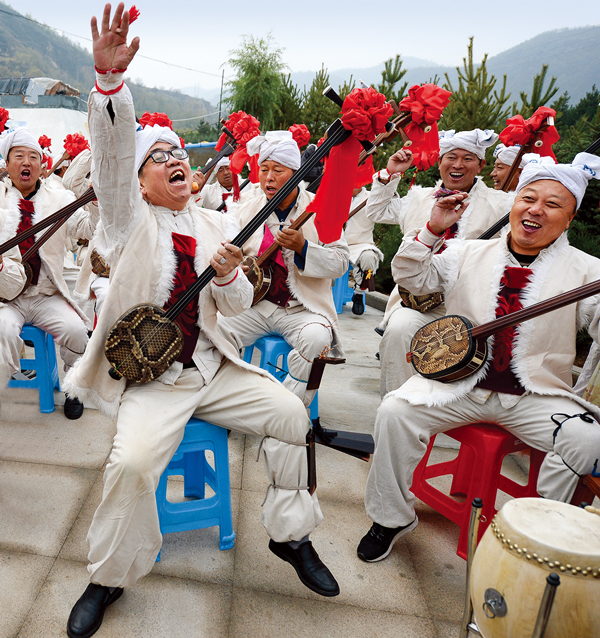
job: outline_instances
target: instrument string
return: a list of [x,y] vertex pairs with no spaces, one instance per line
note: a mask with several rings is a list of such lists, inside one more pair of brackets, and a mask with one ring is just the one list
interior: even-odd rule
[[[600,293],[600,279],[521,309],[515,312],[504,315],[484,324],[470,328],[466,326],[458,331],[454,330],[452,334],[436,341],[440,345],[444,344],[458,337],[463,338],[469,335],[476,339],[484,339],[500,331],[549,312],[594,295]],[[422,354],[429,346],[425,346],[420,349],[411,350],[413,354]],[[437,320],[438,322],[448,317]]]
[[[288,181],[263,208],[240,232],[230,243],[241,248],[266,220],[271,213],[279,206],[304,178],[316,163],[323,157],[337,144],[343,141],[349,134],[338,118],[330,128],[334,129],[309,160],[294,173]],[[172,322],[216,275],[216,271],[212,266],[208,266],[182,296],[164,315]],[[164,324],[158,323],[138,345],[140,349],[144,347],[164,329]],[[118,366],[113,364],[113,368],[117,370],[131,361],[134,357],[133,350]]]
[[95,193],[91,186],[82,196],[56,212],[9,240],[0,246],[0,255],[28,239],[42,230],[62,220],[69,217],[81,207],[87,204],[95,199]]

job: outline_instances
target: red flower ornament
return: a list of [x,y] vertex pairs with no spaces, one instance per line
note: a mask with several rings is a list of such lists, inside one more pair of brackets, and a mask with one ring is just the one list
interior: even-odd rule
[[173,127],[172,121],[165,113],[157,112],[151,113],[147,111],[141,116],[139,122],[142,127],[158,125],[164,127],[170,128],[172,131]]
[[84,150],[90,150],[89,142],[87,140],[84,136],[78,133],[73,134],[68,134],[64,141],[64,148],[69,155],[72,160],[80,153]]

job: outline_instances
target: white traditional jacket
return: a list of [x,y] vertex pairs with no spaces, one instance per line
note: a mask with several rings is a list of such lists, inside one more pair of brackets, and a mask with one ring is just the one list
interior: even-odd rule
[[[417,228],[423,228],[429,220],[435,200],[432,194],[441,187],[441,181],[434,187],[412,186],[406,196],[400,198],[397,192],[400,176],[396,175],[386,184],[380,183],[378,176],[389,177],[389,173],[385,169],[375,174],[366,210],[366,216],[374,222],[388,224],[398,224],[404,235]],[[481,178],[477,178],[466,199],[467,207],[458,222],[457,239],[475,239],[510,211],[514,198],[514,192],[507,193],[487,187]],[[386,310],[386,319],[399,304],[401,300],[396,286],[390,295]]]
[[[325,245],[320,242],[313,215],[301,228],[308,243],[304,269],[299,269],[295,262],[295,252],[289,249],[281,248],[284,262],[288,270],[287,284],[292,295],[310,312],[326,317],[332,326],[334,334],[333,346],[336,351],[336,356],[342,356],[337,318],[332,292],[332,281],[345,273],[349,265],[349,249],[343,233],[338,241]],[[265,206],[268,201],[263,191],[262,196],[254,196],[238,207],[237,214],[241,229]],[[315,196],[299,186],[297,202],[290,212],[285,223],[289,226],[289,221],[297,218],[308,206]],[[264,236],[264,223],[243,246],[244,255],[257,256]],[[275,213],[271,213],[266,223],[274,237],[281,224]]]
[[[26,277],[24,269],[21,262],[21,254],[17,245],[2,255],[2,264],[0,264],[0,298],[11,300],[17,296],[21,291],[26,282]],[[5,221],[9,211],[5,209],[0,209],[0,245],[11,238],[5,230]],[[4,305],[0,303],[0,306]]]
[[[444,252],[437,254],[416,239],[417,230],[406,235],[392,263],[392,275],[414,294],[425,294],[441,291],[445,294],[447,314],[465,316],[478,326],[494,320],[501,279],[507,266],[520,266],[507,247],[508,230],[495,240],[451,240]],[[600,409],[573,394],[571,377],[577,331],[585,326],[597,342],[600,314],[600,296],[594,296],[516,325],[511,367],[526,391],[542,395],[566,396],[580,403],[586,409],[600,415]],[[596,280],[600,279],[600,260],[570,246],[565,232],[552,244],[541,252],[529,267],[534,274],[519,296],[524,308]],[[476,373],[462,380],[449,383],[426,379],[417,374],[391,394],[408,400],[411,404],[443,405],[463,397],[486,375],[492,350],[490,346],[487,364]],[[435,236],[425,229],[419,232],[421,240],[430,245],[435,244]]]
[[[69,237],[75,238],[81,237],[90,239],[93,232],[88,213],[82,209],[78,209],[52,236],[39,250],[39,255],[51,282],[58,292],[75,310],[87,326],[89,320],[73,300],[63,275],[65,249]],[[53,185],[45,180],[41,180],[40,188],[31,199],[34,205],[34,214],[31,222],[35,224],[61,209],[75,200],[73,193],[60,186]],[[22,216],[19,209],[19,201],[22,197],[21,193],[12,184],[10,178],[6,177],[0,184],[0,207],[4,221],[0,230],[0,244],[15,236]],[[48,229],[44,229],[34,237],[37,241]]]
[[[132,97],[126,86],[111,96],[104,96],[94,89],[89,98],[89,122],[93,156],[92,180],[99,202],[102,232],[94,239],[111,264],[110,286],[97,325],[84,354],[65,379],[65,390],[84,401],[91,400],[107,415],[113,417],[117,414],[121,396],[127,385],[126,379],[114,380],[108,375],[110,366],[104,354],[106,336],[117,319],[134,305],[141,303],[151,303],[162,307],[170,299],[177,262],[173,249],[172,234],[165,217],[173,212],[147,204],[142,198],[135,168],[135,119]],[[198,324],[204,336],[221,354],[239,366],[271,378],[268,374],[244,363],[235,347],[217,332],[217,310],[228,316],[239,314],[251,305],[253,288],[240,268],[224,278],[216,278],[200,292]],[[195,271],[200,275],[209,265],[209,261],[227,235],[227,218],[219,213],[198,208],[193,202],[188,202],[185,214],[190,216],[196,242]],[[106,86],[108,90],[118,87],[123,74],[114,74],[108,84],[104,76],[98,76],[98,84]],[[114,115],[113,121],[107,107],[110,101]]]

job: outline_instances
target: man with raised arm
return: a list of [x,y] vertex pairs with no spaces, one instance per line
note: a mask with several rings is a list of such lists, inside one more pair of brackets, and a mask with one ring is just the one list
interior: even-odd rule
[[[444,241],[457,237],[463,239],[475,239],[509,211],[513,195],[487,187],[479,175],[485,164],[485,151],[498,140],[498,135],[490,130],[475,129],[471,131],[440,131],[440,148],[439,169],[442,180],[434,187],[412,186],[405,197],[400,198],[396,190],[403,174],[412,164],[412,153],[407,149],[402,149],[389,158],[387,169],[375,174],[366,210],[366,216],[375,222],[399,225],[403,235],[426,225],[440,188],[467,193],[465,213],[454,226],[446,231]],[[427,301],[417,311],[401,298],[397,287],[390,296],[384,319],[380,327],[384,332],[380,347],[381,372],[380,389],[382,398],[389,392],[401,386],[414,372],[406,359],[413,333],[425,324],[445,314],[444,304],[430,308]],[[443,250],[446,242],[439,244],[439,250]],[[398,286],[406,288],[401,281]]]
[[[66,630],[70,638],[90,637],[100,626],[106,608],[153,567],[162,543],[155,494],[159,479],[183,437],[185,426],[192,415],[241,432],[265,437],[261,448],[269,483],[261,520],[271,538],[268,548],[280,558],[292,564],[303,584],[325,597],[339,594],[338,584],[317,555],[308,536],[323,519],[318,501],[308,490],[306,437],[311,426],[301,401],[264,372],[240,361],[237,350],[217,332],[216,312],[231,316],[244,311],[252,301],[252,287],[240,267],[242,251],[225,239],[225,216],[196,207],[191,198],[192,175],[185,150],[181,148],[178,136],[160,125],[137,131],[131,95],[121,77],[140,46],[136,37],[128,47],[129,14],[120,2],[111,21],[111,6],[105,6],[100,34],[95,17],[92,21],[93,48],[97,79],[89,100],[89,122],[93,156],[92,183],[97,194],[103,234],[96,237],[111,259],[111,279],[104,306],[84,357],[66,380],[66,385],[75,395],[92,399],[105,414],[117,416],[116,435],[105,473],[102,500],[93,518],[88,535],[90,584],[72,609]],[[104,352],[105,339],[113,323],[134,305],[146,302],[169,308],[210,264],[218,274],[177,318],[185,339],[180,358],[157,379],[141,385],[111,378]]]
[[[600,408],[574,395],[571,376],[577,331],[584,326],[597,343],[599,337],[600,295],[595,295],[493,334],[486,363],[474,373],[460,380],[446,383],[416,375],[384,399],[377,414],[375,426],[375,450],[366,488],[365,504],[373,525],[358,545],[358,557],[367,562],[379,561],[389,554],[395,541],[416,527],[415,498],[410,490],[413,473],[433,435],[460,426],[480,422],[494,423],[508,430],[529,445],[547,453],[539,474],[537,489],[540,496],[568,503],[581,475],[590,473],[600,460]],[[469,240],[454,242],[442,253],[437,251],[446,231],[460,220],[466,209],[466,192],[439,200],[432,209],[429,223],[406,234],[391,266],[394,277],[416,295],[444,291],[448,315],[461,315],[477,326],[600,279],[600,260],[569,246],[566,232],[583,198],[589,178],[600,175],[600,158],[581,152],[570,166],[531,162],[523,169],[510,215],[510,231],[493,240]]]

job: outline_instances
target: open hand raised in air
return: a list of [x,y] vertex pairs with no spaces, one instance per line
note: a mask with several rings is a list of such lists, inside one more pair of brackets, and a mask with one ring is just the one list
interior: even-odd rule
[[129,27],[129,12],[124,10],[124,3],[120,2],[117,7],[111,23],[111,4],[106,4],[103,12],[101,28],[101,33],[98,32],[97,20],[95,16],[91,18],[91,27],[93,43],[93,55],[96,68],[100,71],[109,71],[113,69],[126,70],[139,48],[140,40],[136,36],[128,47],[127,38]]

